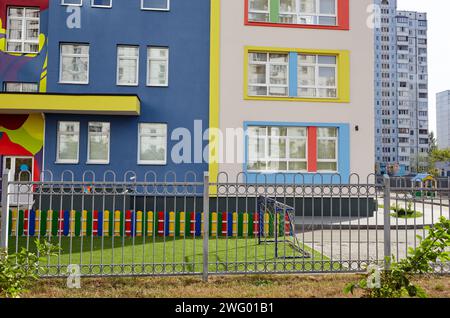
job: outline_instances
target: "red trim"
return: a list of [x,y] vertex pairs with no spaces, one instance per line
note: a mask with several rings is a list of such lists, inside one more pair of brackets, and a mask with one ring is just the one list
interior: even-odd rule
[[33,7],[39,7],[41,11],[42,11],[46,10],[49,6],[49,0],[0,0],[0,17],[5,28],[6,26],[6,13],[7,7],[12,6]]
[[317,127],[308,127],[308,172],[317,172]]
[[242,0],[245,2],[244,19],[244,24],[250,26],[275,27],[294,28],[313,29],[336,30],[350,30],[350,7],[349,0],[338,0],[338,4],[337,13],[338,21],[337,26],[308,25],[296,24],[275,23],[265,22],[252,22],[248,20],[248,13],[249,11],[248,0]]

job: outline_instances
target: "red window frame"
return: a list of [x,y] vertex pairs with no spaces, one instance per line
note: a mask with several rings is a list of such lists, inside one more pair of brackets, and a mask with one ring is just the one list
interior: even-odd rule
[[42,11],[46,10],[49,6],[49,0],[3,0],[0,4],[0,16],[2,27],[6,29],[7,21],[7,8],[10,7],[39,7],[41,12]]
[[254,22],[248,20],[249,6],[249,0],[243,0],[245,5],[244,16],[244,24],[248,26],[278,27],[291,28],[315,29],[336,30],[350,30],[350,0],[338,0],[337,15],[337,25],[335,26],[312,25],[306,24],[288,24],[284,23],[262,22]]

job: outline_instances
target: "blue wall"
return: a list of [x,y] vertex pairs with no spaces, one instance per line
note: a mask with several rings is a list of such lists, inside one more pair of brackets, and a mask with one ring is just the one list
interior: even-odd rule
[[[128,170],[134,170],[142,177],[147,170],[152,170],[161,175],[170,170],[174,170],[180,176],[190,169],[200,175],[207,167],[207,163],[174,165],[171,161],[170,152],[174,143],[170,142],[170,135],[172,130],[179,127],[185,127],[192,130],[196,119],[202,120],[204,129],[209,127],[209,65],[210,7],[209,0],[171,0],[170,12],[158,11],[144,11],[140,9],[140,0],[114,0],[112,9],[92,8],[91,1],[84,1],[81,11],[81,29],[69,29],[66,25],[66,19],[70,14],[66,12],[67,6],[60,6],[60,1],[51,1],[50,7],[49,40],[48,93],[101,94],[137,94],[141,101],[141,116],[95,116],[46,114],[45,169],[51,170],[57,175],[67,169],[75,171],[79,176],[83,171],[91,170],[100,175],[105,171],[110,169],[116,171],[119,175]],[[138,122],[168,123],[168,161],[166,166],[138,166],[137,161],[137,152]],[[59,84],[60,42],[77,42],[90,44],[90,64],[89,85],[75,85]],[[56,164],[56,134],[58,120],[75,120],[81,122],[80,145],[80,163],[76,165]],[[111,140],[110,165],[87,165],[87,121],[111,121]],[[139,87],[125,87],[116,85],[117,49],[118,44],[140,45]],[[146,87],[147,46],[168,46],[170,50],[169,63],[169,87]]]

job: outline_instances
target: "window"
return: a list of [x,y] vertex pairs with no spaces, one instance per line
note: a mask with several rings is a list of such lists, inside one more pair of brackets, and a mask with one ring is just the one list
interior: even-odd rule
[[31,53],[38,53],[39,51],[40,18],[40,12],[39,8],[8,7],[7,26],[7,42],[6,49],[8,52]]
[[61,4],[63,5],[78,6],[82,6],[82,1],[84,0],[62,0]]
[[168,86],[169,66],[169,48],[148,47],[148,57],[147,86]]
[[88,84],[89,80],[89,45],[79,44],[61,44],[60,71],[60,83],[77,84]]
[[164,124],[160,124],[141,123],[139,126],[139,139],[138,160],[138,164],[160,165],[166,164],[167,150],[167,126]]
[[38,84],[34,83],[23,83],[9,82],[5,82],[4,85],[4,91],[7,92],[23,92],[27,93],[27,92],[31,93],[38,92]]
[[270,18],[269,17],[269,0],[248,0],[249,2],[249,6],[248,19],[249,21],[264,22],[268,22]]
[[79,122],[58,122],[57,141],[57,154],[56,163],[79,163],[79,136],[80,126]]
[[112,8],[112,0],[92,0],[92,7],[108,8]]
[[89,164],[109,164],[110,142],[110,124],[105,122],[90,122],[88,129],[88,160],[87,160]]
[[317,172],[336,172],[338,169],[338,128],[317,128],[317,135],[318,139],[317,150]]
[[253,52],[249,52],[249,60],[248,83],[249,83],[248,94],[252,96],[288,96],[289,92],[288,85],[288,54]]
[[139,79],[139,47],[133,46],[118,46],[117,53],[118,57],[117,68],[117,85],[138,85]]
[[247,167],[249,171],[266,171],[303,172],[307,171],[307,127],[288,127],[266,126],[254,126],[248,128],[248,165]]
[[170,8],[170,0],[141,0],[141,9],[144,10],[155,10],[168,11]]
[[300,54],[298,57],[298,96],[310,98],[312,97],[327,98],[337,98],[337,60],[336,56],[314,55],[306,55]]

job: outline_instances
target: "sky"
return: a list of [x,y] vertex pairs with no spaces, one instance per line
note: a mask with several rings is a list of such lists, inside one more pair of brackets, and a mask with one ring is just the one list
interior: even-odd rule
[[450,0],[398,0],[398,10],[406,10],[424,12],[428,13],[428,48],[429,80],[429,108],[430,130],[436,132],[436,93],[450,89],[450,17],[448,13],[450,12]]

